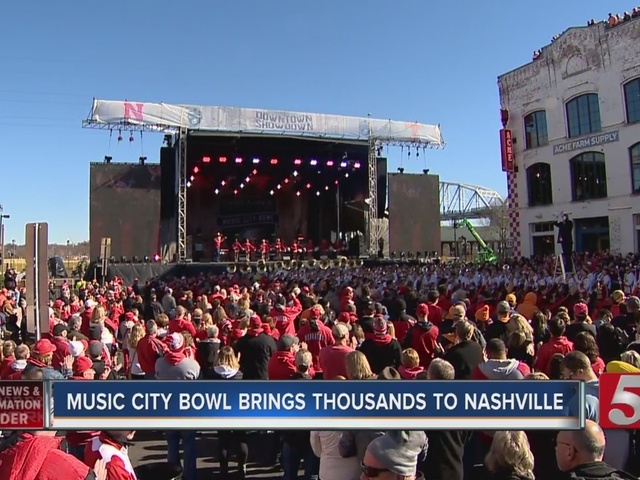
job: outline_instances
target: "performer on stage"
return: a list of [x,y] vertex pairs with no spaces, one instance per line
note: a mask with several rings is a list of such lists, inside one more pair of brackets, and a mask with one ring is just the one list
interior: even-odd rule
[[246,261],[250,261],[251,257],[251,253],[255,251],[256,250],[255,246],[251,243],[250,239],[247,238],[244,243],[243,249],[245,253],[246,257]]
[[283,258],[284,246],[280,238],[277,238],[275,242],[275,249],[277,258],[280,260]]
[[242,245],[237,238],[236,238],[232,246],[232,248],[234,256],[234,261],[237,263],[239,260],[239,255],[242,250]]
[[214,240],[213,261],[215,262],[219,262],[223,243],[226,239],[222,234],[223,233],[219,232],[214,236]]
[[292,244],[291,249],[292,255],[292,259],[298,260],[300,257],[301,249],[302,251],[301,246],[298,241],[296,238]]
[[307,242],[306,253],[307,251],[307,256],[310,258],[314,258],[314,244],[313,240],[309,239]]
[[269,242],[265,239],[264,238],[261,242],[260,247],[260,251],[262,260],[266,262],[268,260],[270,248]]

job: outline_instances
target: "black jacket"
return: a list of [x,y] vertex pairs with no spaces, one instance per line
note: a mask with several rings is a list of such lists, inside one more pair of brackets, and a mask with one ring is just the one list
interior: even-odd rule
[[245,335],[237,341],[234,347],[236,354],[240,353],[240,368],[244,375],[244,379],[251,380],[268,380],[268,370],[267,368],[270,357],[277,351],[277,344],[273,337],[268,335],[263,332],[256,336],[250,335]]
[[425,432],[427,436],[429,448],[428,453],[424,461],[419,465],[418,469],[423,473],[425,478],[437,480],[464,480],[464,468],[463,459],[465,446],[472,436],[472,432],[457,430],[448,430],[446,431],[429,431]]
[[470,380],[472,373],[477,366],[484,361],[483,348],[474,340],[459,343],[451,348],[444,356],[445,360],[452,364],[455,370],[455,380]]
[[385,344],[373,339],[366,339],[361,345],[359,349],[366,357],[372,369],[373,373],[377,374],[386,367],[391,367],[398,368],[401,362],[402,352],[402,348],[397,339],[392,338],[390,342]]
[[570,471],[564,472],[564,476],[558,477],[574,480],[637,480],[637,477],[625,472],[616,469],[603,462],[594,462],[582,465],[581,465]]

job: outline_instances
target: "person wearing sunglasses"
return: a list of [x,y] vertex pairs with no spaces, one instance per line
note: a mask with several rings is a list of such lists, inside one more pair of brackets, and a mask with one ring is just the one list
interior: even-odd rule
[[424,476],[417,472],[417,465],[419,460],[426,455],[427,447],[427,439],[425,433],[421,431],[394,431],[388,432],[372,441],[368,446],[361,465],[361,480],[375,479],[380,480],[424,480]]

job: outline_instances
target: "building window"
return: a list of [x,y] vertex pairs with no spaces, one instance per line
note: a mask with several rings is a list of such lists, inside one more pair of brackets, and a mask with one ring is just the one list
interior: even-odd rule
[[597,152],[586,152],[575,157],[570,160],[570,164],[572,185],[572,193],[573,201],[582,201],[607,197],[607,187],[605,158],[604,154]]
[[599,108],[599,100],[597,94],[584,94],[569,101],[566,106],[569,137],[577,137],[601,131],[601,124]]
[[524,117],[525,129],[525,141],[527,149],[534,148],[548,144],[548,139],[546,115],[546,111],[542,110],[540,111],[533,112]]
[[637,143],[629,149],[630,154],[631,172],[633,193],[640,193],[640,143]]
[[552,185],[550,164],[545,163],[536,163],[527,168],[527,178],[528,198],[530,207],[548,205],[553,203],[552,194]]
[[640,122],[640,77],[627,83],[624,87],[624,91],[626,108],[627,122],[630,123]]

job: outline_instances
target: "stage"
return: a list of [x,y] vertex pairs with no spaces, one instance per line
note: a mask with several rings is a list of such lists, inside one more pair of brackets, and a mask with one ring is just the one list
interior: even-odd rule
[[[241,263],[221,262],[217,263],[209,262],[193,262],[165,264],[161,263],[144,263],[112,264],[108,265],[107,280],[111,280],[115,277],[122,278],[125,285],[131,285],[136,277],[141,285],[150,280],[169,281],[173,279],[185,277],[192,278],[202,275],[208,276],[215,275],[236,275],[240,278],[259,278],[264,275],[273,275],[277,272],[285,273],[295,270],[315,270],[322,272],[322,261],[317,262],[317,266],[310,267],[307,260],[298,262],[304,266],[296,266],[290,267],[287,262],[271,261],[265,263],[266,270],[260,270],[260,262]],[[420,260],[358,259],[348,259],[346,263],[340,262],[340,266],[330,263],[326,271],[339,269],[344,270],[356,270],[360,268],[370,268],[390,266],[425,265],[424,261]],[[85,281],[92,281],[96,275],[96,268],[97,262],[93,262],[89,267],[85,275]],[[250,272],[245,270],[247,266],[251,268]],[[234,272],[232,266],[236,267]]]

